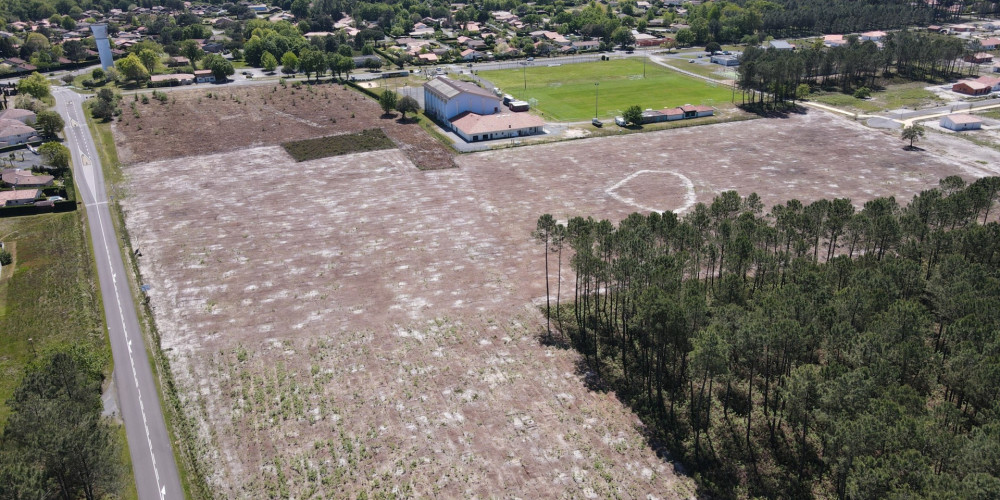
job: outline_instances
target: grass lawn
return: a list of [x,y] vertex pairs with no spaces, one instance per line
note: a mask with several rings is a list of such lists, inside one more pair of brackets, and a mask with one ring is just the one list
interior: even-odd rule
[[934,93],[925,89],[927,83],[917,82],[896,85],[891,85],[883,91],[873,92],[870,99],[858,99],[850,95],[837,92],[810,94],[810,100],[845,109],[852,112],[869,113],[899,109],[903,107],[910,109],[918,109],[940,105],[944,102]]
[[[595,89],[599,92],[597,96],[598,116],[602,118],[613,118],[629,106],[638,105],[642,108],[659,109],[687,104],[700,104],[713,105],[731,102],[731,92],[728,88],[711,85],[701,80],[680,74],[651,62],[645,64],[646,77],[643,78],[643,60],[626,59],[554,66],[536,66],[518,69],[482,72],[478,74],[506,92],[522,100],[536,100],[534,107],[544,118],[555,121],[583,121],[594,117]],[[526,77],[527,89],[523,88]]]
[[8,413],[6,402],[20,381],[24,368],[36,355],[40,356],[49,348],[62,344],[86,344],[104,356],[108,375],[111,367],[110,349],[105,332],[96,275],[80,210],[66,213],[0,219],[0,240],[14,247],[15,265],[4,268],[0,280],[0,431],[5,425]]

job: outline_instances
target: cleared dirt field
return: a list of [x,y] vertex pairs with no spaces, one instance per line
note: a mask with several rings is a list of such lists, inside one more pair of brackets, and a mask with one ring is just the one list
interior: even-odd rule
[[[697,494],[692,482],[648,448],[635,417],[610,394],[589,391],[582,382],[574,352],[548,348],[537,341],[545,324],[535,305],[544,303],[543,251],[529,236],[539,215],[548,211],[558,219],[579,215],[619,220],[634,210],[687,208],[727,189],[759,193],[767,206],[790,198],[851,197],[857,205],[877,195],[896,195],[905,200],[949,174],[983,175],[974,159],[904,151],[901,140],[825,114],[812,113],[783,119],[759,120],[486,152],[457,158],[460,169],[419,172],[401,151],[392,150],[296,163],[279,147],[264,147],[127,166],[130,192],[124,207],[163,339],[188,408],[201,427],[212,483],[223,497],[354,497],[358,491],[394,492],[407,497],[688,497]],[[572,296],[569,280],[562,297]]]
[[429,135],[415,122],[400,123],[398,112],[392,117],[384,117],[378,104],[358,92],[331,84],[302,85],[298,88],[276,84],[235,87],[222,87],[185,91],[170,92],[168,101],[162,103],[154,99],[145,104],[131,96],[126,96],[121,103],[123,115],[114,125],[120,160],[125,164],[234,150],[375,128],[382,128],[415,165],[427,169],[449,168],[454,166],[451,151]]

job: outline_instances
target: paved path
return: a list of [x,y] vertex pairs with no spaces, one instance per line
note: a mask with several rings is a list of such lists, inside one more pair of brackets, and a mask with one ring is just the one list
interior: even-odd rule
[[93,139],[87,126],[81,105],[86,97],[64,88],[55,88],[56,108],[65,121],[66,145],[71,151],[78,194],[86,208],[114,362],[114,375],[121,415],[124,420],[139,500],[183,499],[178,472],[157,394],[157,386],[151,370],[137,316],[136,309],[109,209],[101,165]]

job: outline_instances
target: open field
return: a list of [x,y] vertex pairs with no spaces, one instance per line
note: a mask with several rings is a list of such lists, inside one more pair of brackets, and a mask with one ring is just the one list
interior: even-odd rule
[[[537,308],[545,291],[541,248],[529,237],[539,214],[549,212],[559,219],[577,215],[619,220],[637,209],[686,209],[726,189],[759,193],[767,206],[792,198],[851,197],[857,205],[880,194],[906,199],[948,175],[983,176],[978,157],[996,166],[1000,153],[971,151],[968,157],[904,151],[899,139],[820,112],[780,119],[759,120],[501,150],[459,157],[459,169],[418,172],[402,152],[391,150],[295,163],[280,147],[262,147],[126,166],[130,194],[123,202],[133,246],[142,250],[140,265],[167,352],[188,410],[200,425],[203,442],[198,445],[215,474],[209,479],[222,497],[353,497],[360,491],[418,497],[688,497],[697,494],[693,484],[647,446],[637,421],[612,395],[586,389],[575,352],[546,347],[538,341],[545,324]],[[969,147],[961,141],[937,144],[930,138],[923,147],[950,153]],[[570,293],[572,277],[564,276],[563,301]]]
[[86,344],[102,354],[110,368],[110,355],[103,326],[103,315],[96,283],[96,275],[91,266],[90,253],[80,212],[20,217],[0,218],[0,239],[12,248],[15,258],[14,267],[4,267],[0,280],[0,433],[7,419],[6,402],[20,381],[25,365],[31,362],[35,353],[40,354],[52,346],[64,344]]
[[122,119],[114,123],[119,156],[123,163],[174,158],[187,155],[210,153],[319,137],[380,127],[404,151],[411,162],[424,169],[453,168],[452,151],[430,136],[413,120],[402,123],[391,117],[382,117],[382,110],[376,102],[357,92],[332,84],[319,84],[283,87],[278,83],[271,85],[203,89],[171,92],[169,102],[163,103],[152,99],[147,105],[128,96],[122,102]]
[[[588,120],[594,116],[596,82],[600,83],[597,96],[598,116],[602,118],[613,117],[629,106],[638,105],[643,108],[659,109],[687,104],[728,105],[731,99],[730,89],[720,86],[713,86],[701,80],[680,74],[650,61],[645,63],[646,78],[643,78],[643,61],[632,59],[615,60],[553,66],[530,66],[523,72],[519,69],[482,72],[478,74],[506,92],[524,100],[537,99],[535,107],[546,119],[557,121],[577,121]],[[526,77],[527,89],[523,88]]]
[[924,89],[929,85],[922,82],[914,82],[905,84],[891,85],[882,91],[872,92],[870,99],[856,99],[853,95],[836,92],[818,93],[809,96],[809,100],[841,108],[855,113],[871,113],[899,109],[905,107],[909,109],[918,109],[940,105],[944,103],[934,92]]

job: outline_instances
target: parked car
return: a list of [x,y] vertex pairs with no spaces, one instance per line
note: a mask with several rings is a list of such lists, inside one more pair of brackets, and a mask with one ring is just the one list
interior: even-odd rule
[[596,127],[601,127],[603,126],[603,122],[597,118],[596,117],[592,119],[592,124]]

